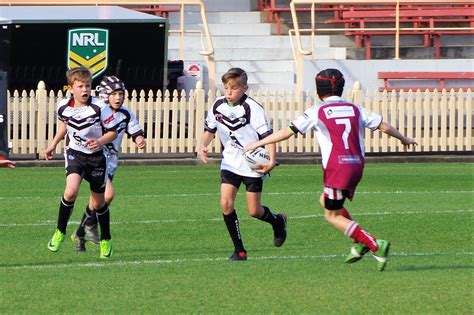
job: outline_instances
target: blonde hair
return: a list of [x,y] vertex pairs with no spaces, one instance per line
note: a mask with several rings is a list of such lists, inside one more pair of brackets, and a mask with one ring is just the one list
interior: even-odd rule
[[221,79],[224,85],[225,84],[230,80],[235,79],[239,80],[242,85],[247,85],[248,77],[246,73],[243,69],[239,68],[231,68],[223,75]]
[[88,82],[92,80],[92,75],[88,69],[89,68],[83,67],[76,67],[71,69],[70,69],[66,72],[66,76],[68,85],[73,85],[75,81]]

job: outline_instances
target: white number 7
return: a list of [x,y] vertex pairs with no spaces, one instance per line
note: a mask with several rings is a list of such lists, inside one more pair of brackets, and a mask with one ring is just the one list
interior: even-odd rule
[[343,125],[345,126],[345,129],[342,135],[342,139],[344,144],[344,148],[347,149],[349,149],[349,145],[348,140],[349,134],[351,130],[351,127],[350,120],[347,118],[343,119],[337,119],[335,120],[336,124]]

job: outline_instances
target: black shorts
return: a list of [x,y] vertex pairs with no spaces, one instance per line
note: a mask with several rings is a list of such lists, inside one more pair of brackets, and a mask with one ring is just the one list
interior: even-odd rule
[[74,173],[78,174],[87,181],[90,183],[90,190],[96,193],[105,193],[106,173],[106,158],[102,151],[95,152],[91,154],[82,153],[82,152],[71,149],[67,149],[65,153],[65,158],[66,176]]
[[234,186],[239,189],[241,183],[244,183],[247,192],[262,192],[263,188],[263,181],[261,177],[256,178],[252,177],[247,177],[236,174],[227,170],[221,170],[221,184],[223,183],[230,184]]

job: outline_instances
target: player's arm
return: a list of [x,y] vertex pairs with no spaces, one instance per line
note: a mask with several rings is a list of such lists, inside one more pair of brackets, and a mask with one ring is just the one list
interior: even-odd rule
[[266,145],[270,158],[269,162],[267,163],[257,163],[257,166],[262,167],[259,169],[254,171],[261,174],[265,174],[271,172],[275,166],[276,164],[276,145],[275,143],[271,143]]
[[[258,147],[264,146],[270,144],[274,144],[281,141],[285,140],[289,138],[294,134],[290,129],[286,128],[282,129],[277,132],[270,135],[259,141],[249,144],[244,147],[244,152],[248,151],[252,151]],[[276,146],[274,146],[274,150],[276,151]],[[275,154],[273,158],[275,159]],[[268,148],[271,150],[271,147]],[[269,153],[271,154],[270,150]]]
[[0,159],[0,166],[5,167],[11,168],[15,168],[16,167],[16,163],[10,160]]
[[143,135],[138,135],[140,136],[135,137],[134,141],[138,148],[140,149],[144,149],[146,145],[146,143],[145,139]]
[[130,119],[128,123],[127,122],[127,127],[126,131],[132,138],[134,142],[137,146],[140,149],[144,149],[146,145],[146,141],[145,141],[143,128],[140,125],[134,113],[127,109],[126,109],[130,115]]
[[215,134],[210,132],[206,130],[203,135],[201,139],[198,152],[198,156],[202,162],[206,163],[207,165],[208,159],[208,148],[207,148],[214,138]]
[[386,122],[382,122],[378,127],[378,129],[387,134],[400,140],[402,144],[406,146],[413,145],[417,145],[417,142],[413,139],[406,137],[399,132],[398,130],[388,123]]
[[46,160],[50,160],[53,158],[53,154],[59,142],[66,136],[67,132],[67,125],[62,120],[59,124],[56,134],[48,147],[45,149],[44,156]]
[[100,149],[103,145],[105,145],[111,142],[117,137],[117,133],[116,130],[107,130],[102,136],[97,139],[90,139],[86,141],[86,144],[90,150],[96,150]]

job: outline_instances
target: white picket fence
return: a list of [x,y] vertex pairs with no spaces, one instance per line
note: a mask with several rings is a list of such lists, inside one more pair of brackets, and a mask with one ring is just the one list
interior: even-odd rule
[[[423,91],[392,93],[374,91],[362,93],[357,82],[345,96],[348,101],[356,102],[368,109],[382,114],[384,119],[410,137],[415,138],[419,145],[409,151],[415,152],[468,152],[473,150],[473,94],[471,90],[455,92],[446,90],[433,92]],[[175,90],[174,97],[170,97],[170,93],[134,91],[126,98],[125,105],[135,112],[146,133],[147,145],[144,153],[194,153],[203,133],[205,115],[207,110],[219,94],[214,95],[201,89],[197,89],[187,95],[183,92],[180,98]],[[54,136],[57,121],[56,116],[56,106],[59,100],[69,96],[61,92],[45,91],[44,83],[40,82],[36,91],[8,92],[8,103],[9,119],[8,132],[13,154],[35,154],[41,159],[45,148]],[[274,130],[285,128],[289,122],[319,99],[307,93],[250,91],[249,95],[261,103]],[[404,148],[396,139],[391,138],[379,131],[367,131],[365,143],[366,152],[403,152]],[[319,152],[318,145],[313,132],[304,136],[300,135],[278,144],[278,152]],[[125,137],[122,146],[122,153],[136,153],[140,152],[133,142]],[[217,138],[213,143],[212,152],[218,153],[222,148]],[[64,145],[64,140],[56,150],[59,155]]]

